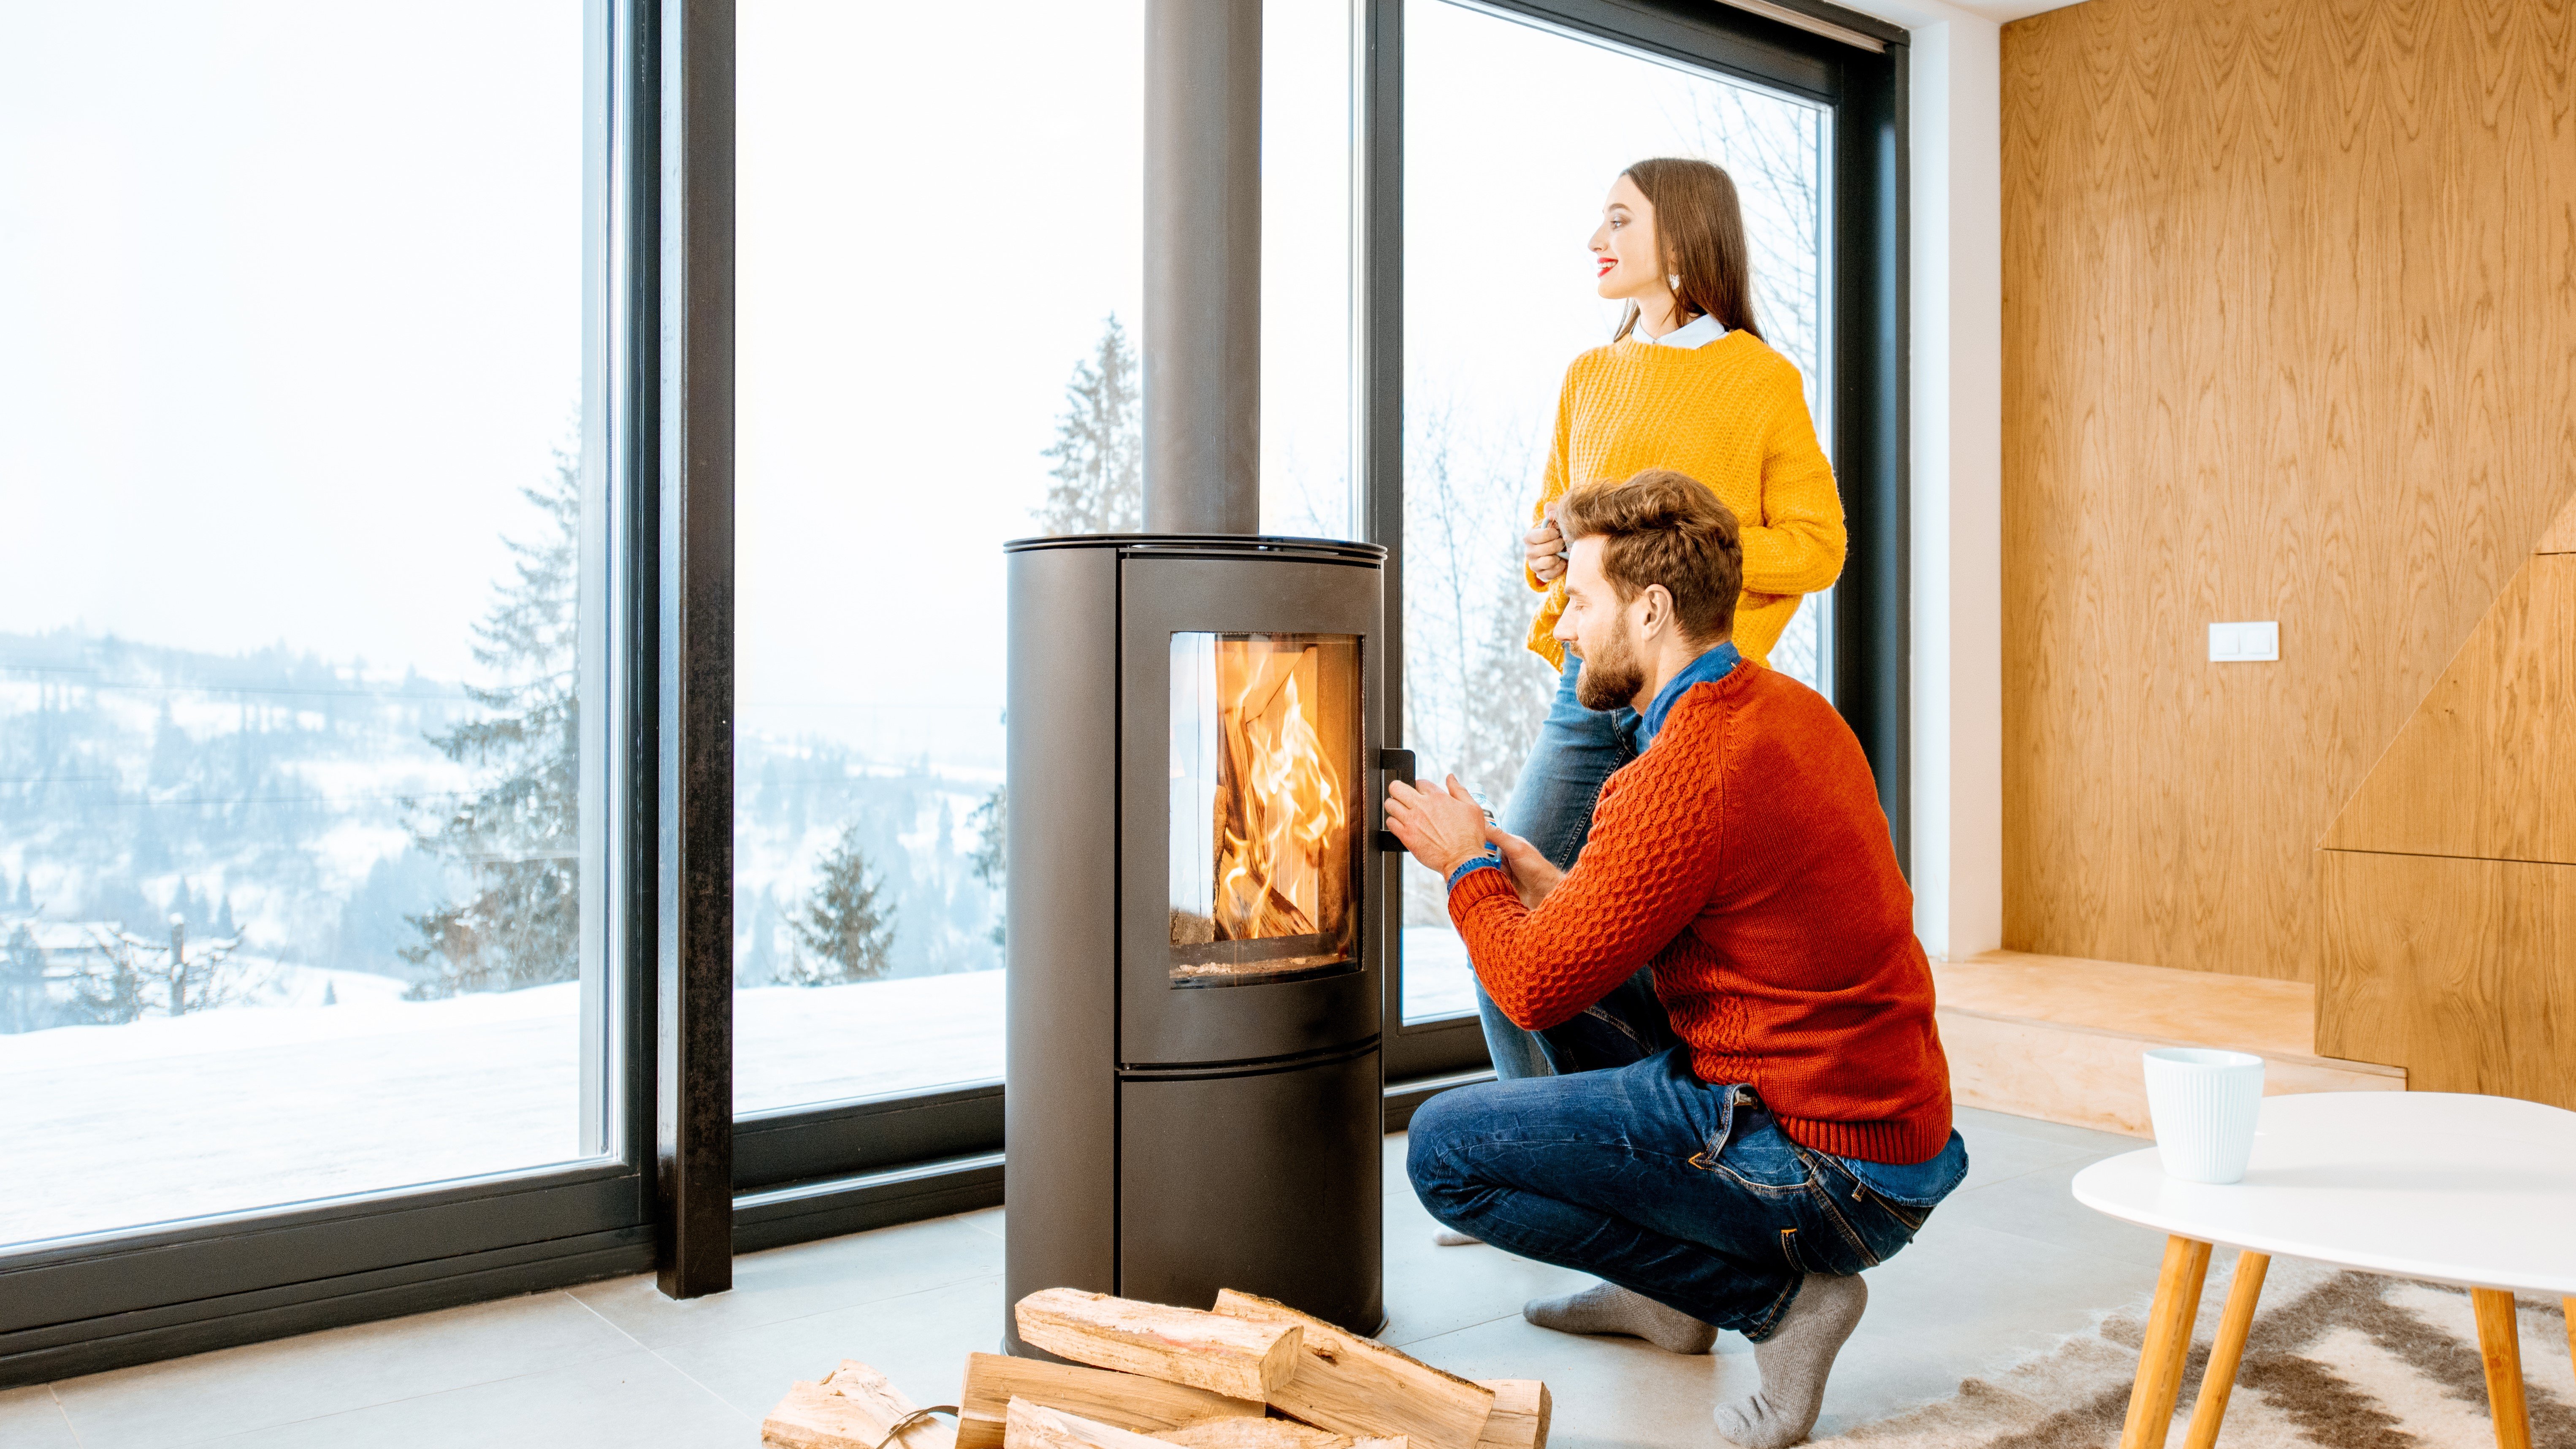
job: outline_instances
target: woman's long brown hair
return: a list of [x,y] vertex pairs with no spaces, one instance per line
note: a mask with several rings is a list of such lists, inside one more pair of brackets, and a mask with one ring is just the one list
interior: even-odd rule
[[[1736,187],[1726,170],[1703,160],[1665,157],[1639,161],[1624,171],[1653,209],[1653,223],[1665,274],[1682,278],[1676,293],[1685,321],[1692,315],[1710,315],[1728,328],[1762,338],[1754,313],[1747,244]],[[1634,327],[1640,309],[1631,301],[1613,341],[1626,338]]]

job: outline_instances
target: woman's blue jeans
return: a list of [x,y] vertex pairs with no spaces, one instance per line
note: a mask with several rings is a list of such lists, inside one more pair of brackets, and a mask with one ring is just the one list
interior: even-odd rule
[[[1558,869],[1571,869],[1588,835],[1597,797],[1610,775],[1635,757],[1633,709],[1587,710],[1576,698],[1580,661],[1569,654],[1562,671],[1559,688],[1500,820],[1502,828],[1531,841]],[[1511,1022],[1477,983],[1478,1013],[1497,1078],[1508,1080],[1551,1075],[1558,1071],[1541,1039]]]

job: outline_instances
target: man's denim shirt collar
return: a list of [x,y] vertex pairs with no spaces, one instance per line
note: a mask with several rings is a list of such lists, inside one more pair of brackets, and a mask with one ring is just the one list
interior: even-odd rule
[[1698,683],[1720,679],[1732,672],[1742,657],[1730,639],[1702,653],[1661,689],[1639,717],[1636,730],[1636,747],[1640,753],[1652,744],[1670,710],[1690,687]]
[[[1629,738],[1632,750],[1640,754],[1651,745],[1667,714],[1689,688],[1695,684],[1725,678],[1737,665],[1742,657],[1730,639],[1707,650],[1665,684],[1641,715],[1621,708],[1614,713],[1622,717],[1615,726]],[[1479,854],[1458,865],[1448,876],[1447,885],[1453,889],[1470,871],[1502,867],[1491,854]]]

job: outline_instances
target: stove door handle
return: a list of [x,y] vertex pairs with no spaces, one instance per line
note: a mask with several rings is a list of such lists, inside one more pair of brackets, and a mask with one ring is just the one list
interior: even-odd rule
[[1416,783],[1416,759],[1412,750],[1397,748],[1380,748],[1378,761],[1379,777],[1376,798],[1379,826],[1376,835],[1378,849],[1401,852],[1404,846],[1393,834],[1384,828],[1384,803],[1390,784],[1400,781],[1409,785]]

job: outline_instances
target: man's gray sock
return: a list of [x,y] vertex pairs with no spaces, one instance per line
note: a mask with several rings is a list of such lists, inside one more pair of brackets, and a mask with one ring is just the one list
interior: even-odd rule
[[1709,1354],[1718,1331],[1711,1325],[1624,1288],[1605,1282],[1583,1291],[1556,1298],[1529,1301],[1524,1308],[1524,1319],[1539,1326],[1569,1333],[1626,1335],[1640,1338],[1676,1354]]
[[1804,1439],[1818,1417],[1825,1385],[1838,1351],[1860,1321],[1867,1303],[1867,1287],[1859,1276],[1810,1274],[1804,1278],[1800,1290],[1771,1337],[1755,1346],[1754,1356],[1761,1375],[1761,1388],[1751,1397],[1718,1406],[1714,1415],[1719,1435],[1743,1449],[1783,1449]]

